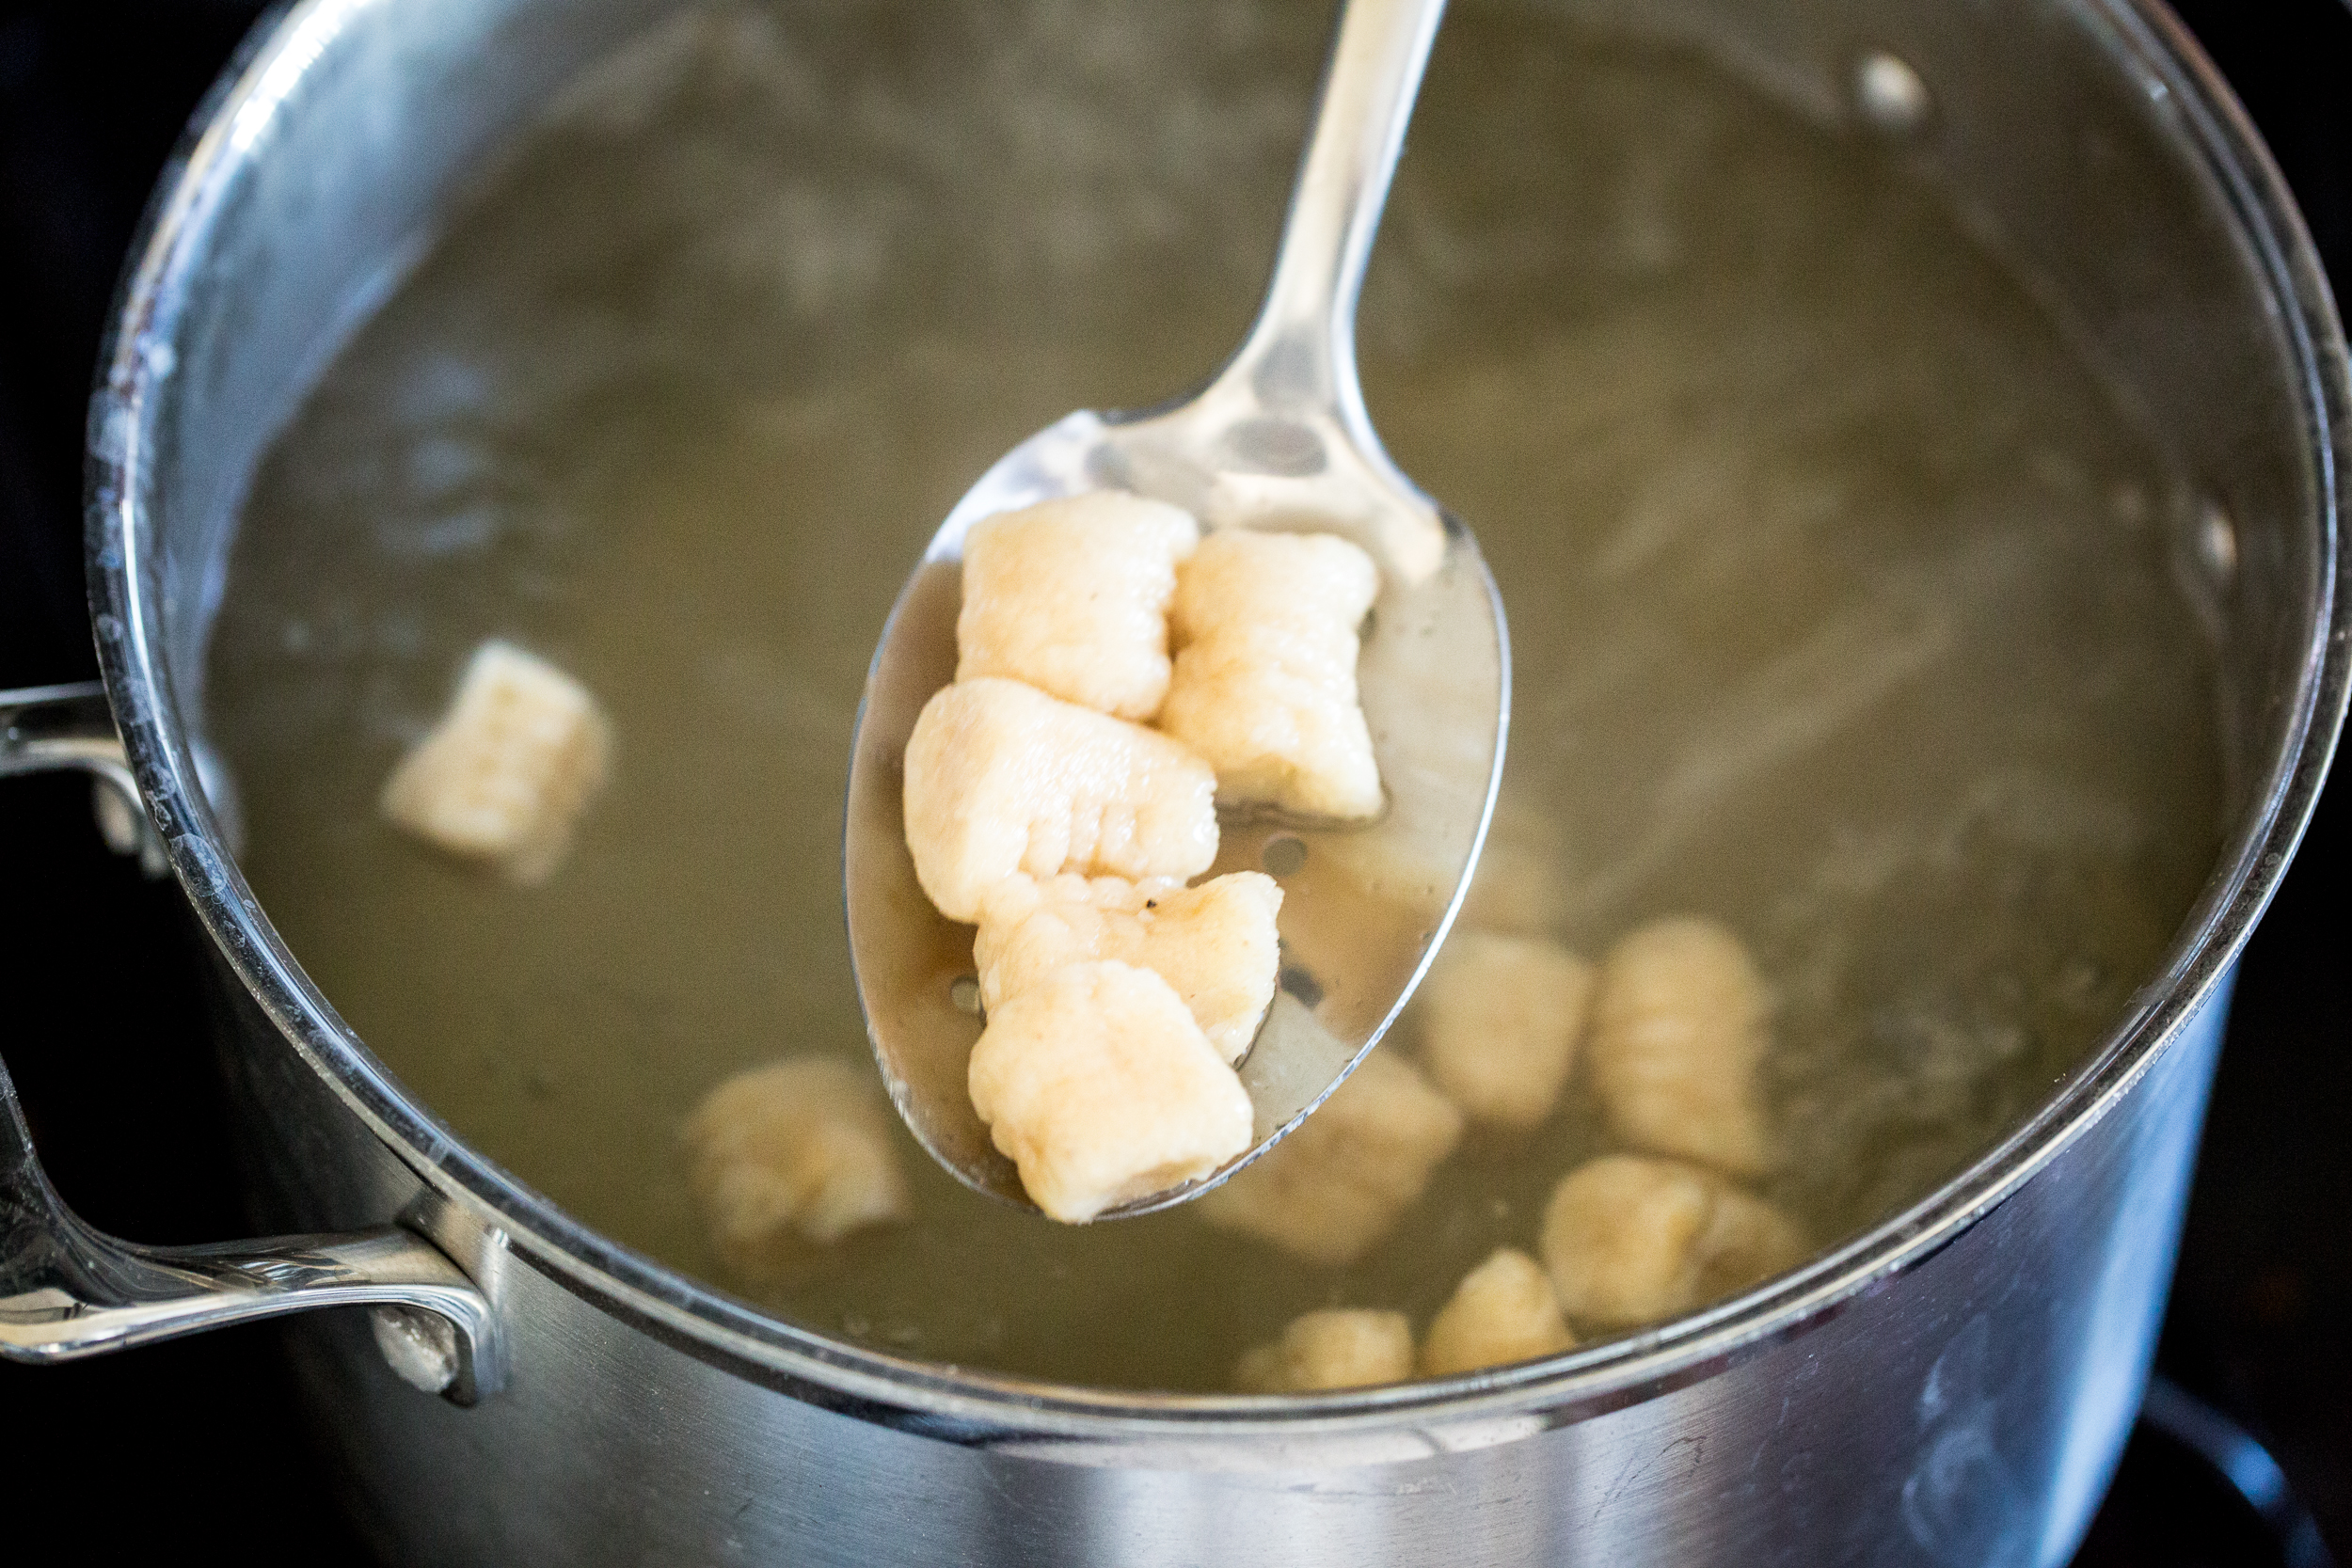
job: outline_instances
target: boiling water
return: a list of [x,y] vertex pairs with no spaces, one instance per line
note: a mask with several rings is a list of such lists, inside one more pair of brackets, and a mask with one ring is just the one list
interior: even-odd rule
[[[680,1119],[723,1076],[790,1052],[866,1056],[838,903],[847,747],[867,656],[903,573],[946,509],[993,456],[1068,408],[1150,403],[1200,380],[1241,335],[1269,256],[1323,44],[1324,6],[882,5],[789,22],[750,6],[693,12],[602,67],[499,166],[326,375],[256,480],[212,657],[211,719],[246,790],[251,879],[294,952],[372,1048],[467,1139],[590,1224],[691,1274],[714,1273],[682,1180]],[[2211,863],[2219,816],[2207,658],[2166,576],[2175,487],[2047,320],[1928,190],[1856,136],[1801,121],[1696,60],[1465,4],[1447,21],[1365,298],[1363,357],[1371,408],[1400,464],[1476,525],[1509,605],[1519,680],[1503,833],[1558,873],[1552,926],[1589,954],[1652,914],[1703,911],[1744,933],[1780,996],[1770,1091],[1792,1157],[1767,1188],[1826,1242],[1915,1199],[2027,1111],[2122,1011]],[[818,1257],[760,1298],[789,1319],[894,1352],[1064,1379],[1169,1389],[1221,1386],[1238,1351],[1308,1307],[1349,1303],[1426,1313],[1496,1244],[1531,1244],[1549,1185],[1606,1138],[1581,1086],[1535,1134],[1472,1134],[1387,1243],[1356,1268],[1314,1269],[1177,1212],[1073,1231],[966,1193],[902,1138],[917,1217]],[[437,711],[468,650],[495,634],[548,653],[601,694],[619,732],[618,776],[557,880],[526,892],[434,857],[378,821],[381,780]]]

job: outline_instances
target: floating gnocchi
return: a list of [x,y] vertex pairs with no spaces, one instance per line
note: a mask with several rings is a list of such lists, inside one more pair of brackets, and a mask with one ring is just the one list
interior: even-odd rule
[[1233,1382],[1241,1391],[1258,1393],[1295,1393],[1327,1391],[1400,1382],[1413,1376],[1414,1354],[1410,1324],[1401,1312],[1359,1308],[1328,1308],[1307,1312],[1293,1320],[1274,1342],[1247,1351],[1236,1365]]
[[1205,763],[1184,746],[1150,729],[1084,708],[1005,677],[984,677],[948,685],[928,700],[905,749],[903,807],[906,835],[919,882],[935,906],[952,921],[977,922],[984,895],[1014,876],[1111,875],[1132,881],[1187,879],[1210,867],[1218,845],[1214,776]]
[[1712,1171],[1686,1162],[1616,1153],[1590,1160],[1562,1180],[1549,1200],[1543,1222],[1541,1252],[1566,1315],[1580,1323],[1620,1329],[1670,1317],[1724,1297],[1795,1264],[1805,1252],[1804,1234],[1780,1210]]
[[1008,879],[983,900],[975,954],[983,1006],[991,1010],[1069,964],[1093,959],[1113,959],[1151,969],[1172,986],[1223,1060],[1236,1062],[1247,1053],[1275,991],[1279,956],[1277,916],[1283,897],[1279,885],[1264,874],[1241,871],[1189,888],[1168,882],[1136,883],[1110,878]]
[[1358,821],[1380,815],[1385,797],[1358,689],[1359,629],[1379,589],[1378,570],[1363,549],[1333,534],[1265,533],[1228,528],[1210,534],[1179,569],[1170,629],[1176,649],[1171,684],[1160,715],[1160,726],[1207,760],[1215,769],[1220,798],[1233,804],[1263,804],[1308,816]]
[[551,878],[565,858],[579,820],[609,778],[612,726],[588,689],[554,665],[509,642],[493,639],[481,644],[469,658],[450,708],[430,733],[404,757],[383,788],[380,810],[392,823],[452,854],[488,863],[516,883],[533,886]]
[[1535,1126],[1551,1115],[1568,1078],[1584,1027],[1595,975],[1591,965],[1549,939],[1457,930],[1441,948],[1414,1002],[1421,1026],[1421,1058],[1438,1087],[1472,1119],[1522,1130]]
[[1066,964],[993,1008],[969,1060],[971,1098],[998,1148],[1013,1160],[1029,1197],[1050,1217],[1083,1224],[1110,1208],[1198,1180],[1249,1148],[1253,1112],[1240,1082],[1168,983],[1149,969],[1105,959]]
[[959,682],[992,675],[1015,679],[1068,702],[1126,720],[1147,721],[1158,712],[1171,680],[1168,620],[1179,562],[1191,555],[1200,536],[1192,515],[1169,504],[1119,492],[1092,492],[988,517],[974,524],[963,540],[962,599],[957,626]]
[[1678,916],[1652,922],[1622,938],[1602,960],[1587,1052],[1595,1088],[1618,1136],[1637,1149],[1693,1160],[1736,1176],[1754,1177],[1772,1168],[1772,1149],[1762,1104],[1761,1068],[1769,1047],[1770,995],[1741,942],[1718,923]]
[[739,1277],[760,1278],[807,1248],[830,1245],[859,1229],[905,1218],[909,1196],[891,1139],[890,1113],[872,1076],[850,1062],[829,1056],[803,1056],[739,1073],[710,1091],[689,1117],[684,1130],[691,1187],[705,1217],[714,1252]]
[[1565,1323],[1552,1281],[1542,1266],[1524,1251],[1500,1248],[1466,1276],[1432,1321],[1418,1355],[1418,1371],[1423,1377],[1445,1376],[1556,1354],[1573,1347],[1576,1339]]
[[1460,1141],[1463,1115],[1401,1055],[1375,1050],[1322,1106],[1278,1145],[1194,1204],[1203,1221],[1263,1240],[1311,1262],[1335,1266],[1353,1262],[1379,1241],[1425,1190],[1434,1170]]

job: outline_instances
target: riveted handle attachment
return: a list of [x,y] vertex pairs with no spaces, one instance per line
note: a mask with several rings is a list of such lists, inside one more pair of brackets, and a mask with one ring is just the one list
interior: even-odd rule
[[[358,1305],[374,1307],[374,1337],[402,1378],[466,1405],[499,1388],[504,1370],[496,1319],[486,1297],[448,1256],[421,1235],[397,1225],[344,1235],[291,1237],[192,1247],[150,1247],[101,1234],[71,1212],[41,1170],[6,1065],[0,1065],[0,1358],[28,1362],[58,1361],[114,1351],[238,1323],[321,1307]],[[0,777],[62,769],[88,771],[134,820],[143,859],[154,838],[105,709],[103,689],[89,685],[0,691]]]

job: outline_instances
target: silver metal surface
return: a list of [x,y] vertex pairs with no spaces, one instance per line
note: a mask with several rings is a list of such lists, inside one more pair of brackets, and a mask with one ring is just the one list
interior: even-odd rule
[[[1069,415],[1006,453],[959,501],[930,542],[886,623],[869,672],[852,753],[843,874],[852,959],[870,1039],[892,1100],[921,1145],[968,1187],[1022,1207],[1033,1207],[1011,1162],[997,1150],[973,1105],[965,1069],[982,1022],[953,992],[971,967],[973,931],[931,909],[917,882],[902,823],[903,754],[923,704],[954,679],[962,542],[972,524],[1001,512],[1102,489],[1135,492],[1181,505],[1212,527],[1311,527],[1351,539],[1381,564],[1383,580],[1359,659],[1359,689],[1390,800],[1377,822],[1358,826],[1230,817],[1222,823],[1221,863],[1263,869],[1275,843],[1304,849],[1283,873],[1283,961],[1292,978],[1277,995],[1239,1071],[1253,1106],[1253,1147],[1200,1180],[1104,1211],[1104,1221],[1158,1212],[1214,1189],[1302,1122],[1380,1039],[1416,989],[1465,895],[1502,780],[1509,713],[1509,647],[1501,596],[1469,530],[1418,490],[1388,459],[1364,405],[1354,349],[1356,307],[1375,231],[1445,0],[1350,0],[1343,8],[1266,296],[1241,350],[1200,392],[1154,411]],[[1335,852],[1430,868],[1425,879],[1388,888],[1391,919],[1353,922],[1343,942],[1314,940],[1364,903],[1360,886],[1327,869]]]
[[0,778],[74,769],[92,776],[93,809],[107,845],[119,854],[136,854],[151,876],[164,873],[162,844],[142,809],[137,786],[116,732],[102,683],[90,682],[0,691]]
[[[412,1380],[469,1405],[503,1382],[497,1324],[482,1293],[430,1242],[394,1225],[345,1236],[303,1236],[189,1248],[146,1248],[96,1232],[71,1212],[42,1173],[5,1064],[0,1062],[0,1356],[20,1361],[63,1360],[120,1350],[249,1320],[331,1307],[367,1305],[396,1314],[413,1337],[446,1338],[444,1364]],[[143,808],[101,684],[93,682],[0,691],[0,779],[72,769],[89,773],[97,784],[99,822],[112,847],[164,867],[162,844]]]
[[348,1235],[301,1236],[199,1247],[150,1247],[125,1243],[93,1230],[70,1212],[41,1171],[6,1066],[0,1064],[0,1358],[26,1362],[59,1361],[122,1350],[243,1322],[332,1307],[371,1306],[417,1315],[446,1335],[447,1359],[437,1376],[415,1378],[461,1405],[470,1405],[504,1381],[498,1323],[482,1293],[438,1249],[398,1225]]
[[202,650],[242,479],[315,364],[503,136],[570,74],[667,7],[659,0],[310,0],[292,8],[223,90],[153,213],[92,417],[91,590],[99,649],[128,755],[179,879],[217,949],[223,1053],[255,1202],[291,1228],[358,1228],[407,1213],[480,1283],[512,1354],[508,1391],[469,1412],[412,1393],[356,1322],[306,1318],[293,1330],[300,1376],[354,1481],[350,1503],[389,1557],[426,1562],[1168,1563],[2058,1564],[2070,1554],[2113,1465],[2146,1373],[2234,961],[2304,829],[2344,712],[2347,638],[2339,529],[2352,434],[2344,339],[2315,259],[2277,176],[2208,65],[2153,0],[1583,0],[1568,8],[1597,23],[1692,40],[1823,119],[1850,120],[1857,40],[1904,60],[1935,106],[1903,150],[2041,290],[2233,527],[2235,567],[2218,610],[2231,818],[2214,877],[2125,1016],[2034,1115],[1926,1198],[1774,1283],[1651,1332],[1506,1372],[1297,1399],[1168,1397],[1034,1384],[898,1360],[777,1321],[612,1244],[465,1147],[381,1069],[289,955],[236,869],[195,779]]

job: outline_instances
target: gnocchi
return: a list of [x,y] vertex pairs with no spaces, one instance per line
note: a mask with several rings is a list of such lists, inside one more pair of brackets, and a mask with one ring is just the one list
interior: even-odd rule
[[1247,1053],[1276,988],[1279,952],[1276,920],[1283,896],[1279,885],[1264,874],[1241,871],[1195,886],[1069,876],[1040,880],[1015,877],[997,886],[983,901],[975,953],[983,1006],[993,1009],[1070,963],[1104,958],[1150,968],[1170,983],[1221,1057],[1232,1063]]
[[830,1245],[859,1229],[905,1218],[909,1196],[891,1139],[890,1115],[872,1075],[850,1062],[828,1056],[803,1056],[739,1073],[708,1092],[684,1126],[691,1186],[705,1217],[714,1252],[737,1275],[758,1278],[807,1247]]
[[970,1095],[996,1147],[1012,1160],[1031,1201],[1057,1221],[1085,1224],[1107,1209],[1202,1178],[1249,1147],[1254,1113],[1242,1085],[1168,982],[1148,969],[1105,959],[1064,965],[993,1009],[969,1061]]
[[482,643],[469,659],[452,705],[434,729],[404,757],[382,790],[381,810],[392,823],[450,853],[489,863],[516,883],[532,886],[549,879],[565,859],[579,819],[609,779],[612,726],[588,689],[548,661],[501,640]]
[[1593,966],[1549,939],[1456,930],[1441,948],[1416,999],[1422,1062],[1439,1088],[1472,1119],[1524,1130],[1549,1117],[1569,1077],[1594,985]]
[[977,922],[983,895],[1013,876],[1108,875],[1134,881],[1189,879],[1210,867],[1218,845],[1214,776],[1206,762],[1157,732],[1064,702],[1009,678],[985,677],[946,686],[925,704],[905,751],[903,805],[905,831],[919,883],[936,907],[952,921]]
[[1170,681],[1168,620],[1179,563],[1193,552],[1200,534],[1192,515],[1168,503],[1117,492],[1090,492],[983,518],[971,527],[963,545],[962,600],[957,626],[959,682],[991,675],[1013,678],[1065,701],[1129,721],[1149,721],[1160,709]]
[[1263,804],[1313,817],[1361,820],[1379,815],[1385,800],[1358,688],[1359,628],[1379,590],[1378,570],[1364,550],[1334,535],[1272,533],[1230,528],[1211,533],[1180,568],[1170,628],[1177,652],[1160,724],[1215,768],[1220,797],[1233,804]]
[[1419,1353],[1418,1370],[1424,1377],[1445,1376],[1556,1354],[1574,1346],[1575,1338],[1565,1323],[1552,1282],[1543,1267],[1524,1251],[1502,1247],[1468,1274],[1432,1321]]
[[1291,1393],[1326,1391],[1405,1381],[1413,1374],[1413,1345],[1409,1323],[1402,1313],[1374,1309],[1328,1308],[1307,1312],[1293,1320],[1274,1342],[1251,1349],[1241,1357],[1234,1373],[1235,1386],[1247,1393]]
[[1397,1053],[1375,1050],[1304,1123],[1250,1165],[1196,1201],[1195,1208],[1208,1223],[1256,1237],[1312,1262],[1334,1266],[1352,1262],[1371,1248],[1423,1193],[1436,1167],[1457,1145],[1463,1130],[1463,1115]]
[[1770,996],[1740,940],[1712,921],[1678,916],[1652,922],[1621,938],[1602,961],[1588,1047],[1594,1086],[1619,1138],[1644,1151],[1694,1160],[1738,1177],[1765,1174],[1774,1162],[1762,1101],[1760,1072],[1769,1046]]
[[1617,1329],[1670,1317],[1724,1297],[1795,1264],[1804,1253],[1804,1234],[1781,1211],[1710,1170],[1684,1162],[1616,1153],[1593,1159],[1563,1178],[1549,1200],[1543,1222],[1541,1252],[1566,1315],[1579,1323]]

